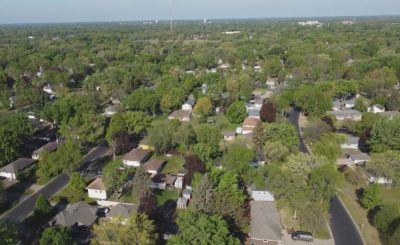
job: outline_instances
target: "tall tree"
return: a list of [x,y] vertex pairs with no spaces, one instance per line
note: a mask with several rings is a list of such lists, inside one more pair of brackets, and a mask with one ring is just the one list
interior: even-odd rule
[[210,100],[206,97],[203,97],[199,99],[195,106],[193,110],[194,114],[199,116],[199,117],[203,119],[210,115],[210,112],[211,114],[213,108]]
[[39,218],[48,217],[51,213],[53,210],[53,208],[48,200],[42,193],[41,195],[39,195],[35,203],[34,214],[35,217]]
[[373,125],[371,133],[371,137],[368,143],[371,145],[372,151],[377,152],[383,152],[386,150],[400,150],[400,117],[397,117],[391,120],[387,119],[382,119]]
[[275,122],[276,118],[276,107],[272,101],[266,101],[262,106],[260,113],[260,117],[262,121],[270,123]]
[[200,173],[202,174],[206,172],[206,168],[205,165],[198,157],[194,156],[188,156],[185,158],[185,162],[184,167],[186,171],[185,179],[185,183],[189,185],[191,184],[193,178],[195,173]]
[[369,185],[365,188],[364,189],[361,201],[362,206],[369,210],[370,210],[379,205],[380,203],[381,205],[381,199],[379,195],[379,186],[376,184],[372,184],[370,185]]
[[254,145],[257,152],[262,152],[267,139],[266,132],[264,126],[262,122],[259,122],[256,126],[256,127],[252,135],[252,140]]
[[6,245],[13,245],[18,243],[18,232],[16,228],[12,225],[3,221],[1,221],[0,224],[0,243]]
[[69,227],[47,227],[42,233],[39,242],[40,245],[46,245],[50,244],[65,245],[75,244],[73,241],[71,231]]
[[99,224],[95,224],[92,229],[94,236],[92,240],[93,244],[105,244],[126,245],[135,244],[152,245],[157,243],[157,236],[156,229],[152,221],[144,214],[136,214],[133,211],[127,219],[120,217],[115,218],[111,221],[100,221]]
[[226,115],[231,123],[239,124],[243,122],[247,115],[246,108],[244,103],[239,101],[234,101],[229,107],[226,112]]
[[193,195],[192,204],[194,209],[198,211],[204,211],[205,213],[209,213],[212,209],[212,203],[214,196],[214,191],[212,182],[208,174],[204,174],[201,178],[199,183],[198,184],[193,190]]
[[141,198],[150,194],[152,190],[151,189],[151,181],[144,167],[139,167],[141,168],[138,168],[135,174],[132,184],[132,194],[135,199],[136,197],[136,201],[139,201]]

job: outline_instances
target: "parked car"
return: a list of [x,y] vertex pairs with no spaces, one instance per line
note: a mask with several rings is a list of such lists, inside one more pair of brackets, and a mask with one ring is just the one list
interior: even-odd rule
[[311,242],[309,241],[313,241],[314,237],[313,239],[312,233],[303,231],[296,231],[292,233],[291,236],[293,240],[306,241]]

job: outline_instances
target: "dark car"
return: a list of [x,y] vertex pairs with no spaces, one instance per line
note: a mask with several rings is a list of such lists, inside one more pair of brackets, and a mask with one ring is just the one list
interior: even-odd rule
[[313,241],[314,237],[313,239],[312,233],[303,231],[296,231],[292,233],[291,236],[293,240],[306,241]]

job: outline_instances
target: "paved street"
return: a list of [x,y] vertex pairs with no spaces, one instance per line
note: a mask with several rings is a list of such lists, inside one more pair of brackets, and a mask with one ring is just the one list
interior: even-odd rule
[[[62,189],[67,185],[69,180],[69,176],[63,173],[59,175],[53,179],[39,190],[21,202],[3,215],[1,219],[9,221],[15,223],[20,223],[28,216],[33,212],[36,200],[39,195],[42,194],[48,197],[52,196]],[[104,145],[101,145],[96,147],[89,151],[82,160],[82,166],[86,163],[92,162],[99,158],[104,156],[110,154],[109,148]]]
[[[361,238],[354,224],[345,209],[340,202],[336,196],[332,200],[329,211],[331,216],[330,228],[331,228],[336,245],[362,245],[363,243]],[[309,154],[309,153],[300,132],[299,121],[300,112],[293,109],[288,119],[291,124],[295,126],[298,132],[300,143],[300,150],[301,152]]]

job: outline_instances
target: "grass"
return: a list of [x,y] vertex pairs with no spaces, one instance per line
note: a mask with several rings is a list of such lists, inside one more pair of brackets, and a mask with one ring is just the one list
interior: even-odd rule
[[382,200],[384,205],[389,205],[391,204],[396,205],[400,207],[400,187],[393,187],[389,188],[384,186],[380,186],[380,191]]
[[156,198],[157,206],[161,206],[165,203],[170,200],[175,201],[178,199],[178,194],[177,190],[156,190]]
[[154,156],[157,158],[167,161],[161,172],[162,173],[166,174],[167,173],[175,174],[175,176],[178,172],[178,171],[183,169],[184,161],[184,159],[178,156],[173,156],[169,157],[165,156]]
[[346,181],[343,186],[342,191],[339,195],[345,206],[350,213],[356,224],[361,232],[364,239],[367,245],[379,245],[381,244],[378,232],[368,221],[368,214],[367,210],[361,207],[357,201],[354,194],[356,189],[356,187]]
[[67,187],[63,189],[54,196],[51,199],[52,202],[57,203],[62,200],[67,200],[69,204],[70,203],[75,203],[80,201],[84,201],[88,203],[92,203],[94,201],[88,197],[87,192],[77,192]]
[[[279,209],[280,212],[282,221],[286,228],[294,228],[294,230],[302,230],[300,224],[298,220],[294,220],[292,217],[293,213],[286,207]],[[315,238],[327,240],[331,238],[327,225],[324,225],[322,228],[313,234]]]

